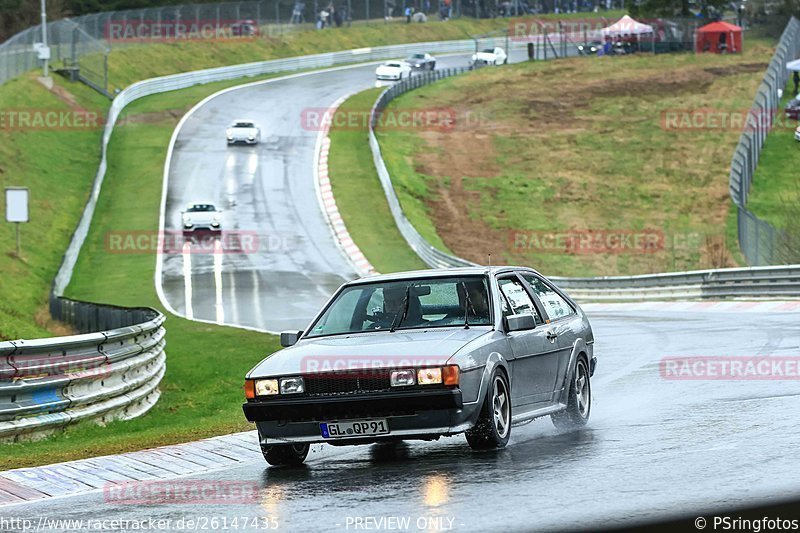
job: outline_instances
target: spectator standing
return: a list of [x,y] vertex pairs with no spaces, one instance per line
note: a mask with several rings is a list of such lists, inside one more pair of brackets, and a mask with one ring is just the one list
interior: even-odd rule
[[405,15],[407,24],[411,22],[412,11],[413,12],[411,7],[409,6],[408,5],[405,9],[404,15]]

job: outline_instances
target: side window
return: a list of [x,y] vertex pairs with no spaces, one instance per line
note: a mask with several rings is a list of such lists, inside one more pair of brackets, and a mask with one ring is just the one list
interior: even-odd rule
[[522,273],[522,277],[530,284],[551,320],[555,320],[575,313],[571,306],[556,292],[533,274],[526,273]]
[[[515,279],[499,279],[498,285],[502,294],[506,297],[511,308],[511,314],[529,314],[533,315],[537,324],[544,323],[537,312],[533,302],[520,282]],[[506,310],[503,309],[504,316],[506,316]]]

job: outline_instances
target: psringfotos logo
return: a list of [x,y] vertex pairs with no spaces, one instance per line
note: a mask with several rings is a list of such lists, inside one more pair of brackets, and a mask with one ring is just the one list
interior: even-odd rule
[[23,131],[74,130],[95,130],[101,128],[104,123],[104,117],[98,112],[79,109],[69,109],[19,108],[17,109],[0,109],[0,129],[6,130]]
[[557,231],[520,231],[512,230],[509,236],[512,248],[516,250],[524,250],[541,253],[596,254],[612,254],[635,253],[643,254],[654,253],[664,249],[664,235],[662,231],[649,229],[641,230],[631,230],[617,229],[613,230],[597,229],[576,230]]
[[106,503],[140,505],[177,504],[251,504],[258,503],[260,490],[258,483],[251,482],[216,480],[193,480],[139,481],[106,484],[103,488],[104,499]]
[[667,380],[800,380],[800,356],[702,356],[675,356],[662,358],[659,364],[659,372],[662,378]]
[[279,252],[288,250],[288,244],[284,238],[274,235],[263,236],[254,231],[235,230],[231,231],[182,233],[182,231],[168,230],[162,232],[142,230],[132,230],[130,231],[110,231],[105,234],[105,247],[107,252],[115,254],[186,254],[248,254],[260,252]]

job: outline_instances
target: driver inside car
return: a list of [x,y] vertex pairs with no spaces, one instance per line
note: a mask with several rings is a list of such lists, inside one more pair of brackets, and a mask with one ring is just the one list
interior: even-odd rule
[[383,289],[383,311],[373,312],[372,318],[367,318],[374,323],[371,325],[376,329],[390,329],[393,323],[397,327],[414,327],[418,326],[423,322],[419,297],[413,287],[409,292],[409,296],[408,307],[405,318],[401,320],[401,316],[404,310],[404,303],[406,292],[406,287],[402,286],[388,288]]

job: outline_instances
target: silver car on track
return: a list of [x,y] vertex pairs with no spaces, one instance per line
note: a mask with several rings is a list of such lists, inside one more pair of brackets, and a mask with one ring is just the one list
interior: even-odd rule
[[306,458],[310,443],[326,442],[337,446],[393,440],[432,439],[464,433],[470,446],[477,449],[505,447],[513,426],[548,414],[559,429],[586,425],[591,410],[591,379],[596,365],[592,327],[580,307],[554,284],[532,269],[515,267],[474,267],[388,274],[351,281],[340,288],[305,331],[282,332],[281,343],[285,348],[264,359],[246,375],[244,414],[249,421],[256,423],[264,456],[271,465],[299,464]]

